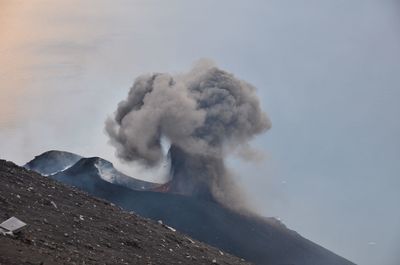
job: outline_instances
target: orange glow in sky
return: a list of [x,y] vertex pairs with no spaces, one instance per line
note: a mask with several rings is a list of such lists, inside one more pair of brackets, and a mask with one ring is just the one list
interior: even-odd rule
[[26,1],[0,0],[0,112],[0,126],[5,127],[13,125],[13,121],[19,117],[32,113],[35,104],[31,104],[32,96],[40,101],[40,93],[49,88],[48,83],[42,85],[47,79],[56,78],[60,75],[67,75],[66,67],[82,63],[86,56],[83,52],[87,44],[88,39],[95,39],[102,24],[92,22],[103,15],[100,3],[95,11],[89,4],[82,3],[78,5],[76,0],[70,1],[61,1],[39,0]]

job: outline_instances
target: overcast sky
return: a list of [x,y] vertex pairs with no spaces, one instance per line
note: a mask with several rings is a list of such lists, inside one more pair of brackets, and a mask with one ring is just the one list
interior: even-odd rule
[[[135,77],[148,72],[180,72],[188,70],[195,61],[201,58],[211,58],[221,67],[256,86],[264,109],[272,120],[272,129],[252,143],[267,155],[263,164],[231,163],[254,206],[264,215],[279,217],[291,229],[358,264],[373,265],[400,265],[400,210],[400,121],[400,2],[395,0],[213,1],[136,1],[74,0],[62,1],[40,0],[0,0],[0,157],[22,164],[44,151],[54,149],[71,151],[86,156],[101,156],[118,164],[103,132],[104,120],[115,110],[117,103],[125,97]],[[151,174],[142,174],[153,181]]]

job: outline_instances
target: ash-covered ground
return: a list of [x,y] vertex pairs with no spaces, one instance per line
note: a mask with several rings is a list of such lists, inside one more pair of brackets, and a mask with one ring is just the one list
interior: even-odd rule
[[51,179],[17,166],[13,163],[0,160],[0,222],[14,216],[27,223],[28,227],[14,237],[0,235],[0,264],[131,264],[248,264],[244,260],[222,252],[217,249],[194,240],[159,223],[142,218],[132,213],[125,212],[119,208],[108,202],[92,197],[81,191],[64,185]]

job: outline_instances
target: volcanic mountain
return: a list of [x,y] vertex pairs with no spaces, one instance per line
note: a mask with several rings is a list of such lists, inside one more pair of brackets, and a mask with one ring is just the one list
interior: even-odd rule
[[[54,171],[49,177],[85,191],[95,196],[116,204],[124,209],[154,220],[159,220],[196,239],[243,258],[256,264],[275,265],[281,264],[306,265],[314,264],[333,265],[352,265],[353,263],[306,239],[286,227],[276,219],[263,217],[248,213],[242,213],[228,208],[214,200],[206,187],[202,190],[194,190],[194,197],[189,194],[182,195],[179,179],[172,180],[163,186],[134,179],[127,181],[129,177],[117,171],[111,163],[100,158],[82,158],[73,164],[70,159],[58,164],[58,169],[53,164],[51,170],[47,170],[45,165],[52,164],[46,158],[50,153],[45,153],[30,161],[25,167],[40,172],[37,168],[45,172]],[[64,152],[59,152],[59,158],[56,151],[52,151],[49,160],[63,160]],[[172,170],[178,170],[180,174],[184,174],[183,165],[171,165]],[[194,162],[182,160],[186,163]],[[106,178],[104,172],[108,172]]]
[[46,176],[47,175],[56,174],[54,173],[60,172],[70,167],[81,159],[82,157],[78,155],[69,152],[65,152],[52,150],[37,156],[23,167],[30,169],[39,173]]
[[61,151],[53,151],[55,150],[43,153],[24,165],[24,167],[46,176],[49,176],[62,182],[75,181],[83,180],[89,176],[95,176],[95,179],[99,177],[105,181],[124,186],[136,190],[145,190],[154,189],[160,185],[155,183],[147,182],[130,177],[116,170],[111,162],[105,160],[97,157],[89,158],[83,158],[83,157],[72,153]]
[[241,259],[192,239],[163,224],[152,221],[122,210],[111,203],[91,196],[86,193],[34,172],[29,171],[10,162],[0,160],[0,222],[14,216],[28,224],[26,228],[13,236],[0,234],[0,264],[8,265],[39,264],[47,265],[70,264],[153,264],[157,265],[174,264],[229,264],[233,265],[250,264]]

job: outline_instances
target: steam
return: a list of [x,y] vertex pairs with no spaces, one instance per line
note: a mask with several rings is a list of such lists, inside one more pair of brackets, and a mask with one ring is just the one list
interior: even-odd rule
[[259,159],[257,153],[249,147],[248,143],[254,136],[263,132],[270,128],[271,124],[268,118],[261,108],[253,86],[246,82],[238,79],[231,74],[219,69],[211,62],[207,60],[202,60],[196,64],[190,72],[174,76],[169,74],[158,74],[144,75],[137,78],[129,92],[127,99],[120,102],[114,116],[106,121],[106,131],[110,138],[110,142],[115,146],[117,156],[125,161],[138,161],[150,167],[157,165],[164,159],[161,141],[164,136],[170,143],[168,154],[171,164],[171,180],[167,185],[169,190],[181,194],[204,197],[227,204],[237,203],[239,192],[232,180],[231,175],[225,166],[224,159],[229,153],[236,153],[247,159]]

